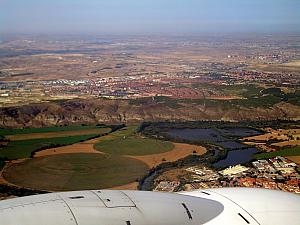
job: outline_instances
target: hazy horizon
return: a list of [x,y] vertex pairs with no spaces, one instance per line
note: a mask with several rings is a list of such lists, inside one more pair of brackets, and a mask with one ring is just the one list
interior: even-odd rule
[[170,0],[151,1],[149,0],[114,0],[110,1],[106,0],[101,1],[93,0],[88,1],[78,0],[28,0],[25,2],[14,0],[5,0],[0,3],[0,19],[1,23],[0,32],[1,35],[18,33],[33,34],[80,34],[129,35],[127,34],[140,35],[156,34],[160,35],[169,34],[177,35],[209,33],[300,33],[300,1],[294,0],[229,0],[225,1],[217,0],[190,0],[186,1]]

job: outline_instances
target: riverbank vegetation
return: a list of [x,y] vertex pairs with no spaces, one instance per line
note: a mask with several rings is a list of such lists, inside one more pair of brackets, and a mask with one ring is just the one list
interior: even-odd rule
[[255,157],[257,159],[265,159],[272,158],[278,156],[299,156],[300,154],[300,146],[296,146],[294,147],[290,147],[282,148],[281,150],[273,152],[265,153],[256,154]]

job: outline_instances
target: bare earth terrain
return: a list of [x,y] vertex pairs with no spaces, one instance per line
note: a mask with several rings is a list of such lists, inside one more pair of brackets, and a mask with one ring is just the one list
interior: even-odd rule
[[39,157],[57,154],[72,153],[89,153],[102,154],[102,153],[94,149],[93,145],[106,137],[101,137],[97,138],[78,143],[71,145],[53,148],[48,149],[37,152],[34,156],[35,157]]
[[288,140],[290,141],[285,141],[272,144],[271,146],[285,147],[286,146],[295,146],[300,145],[300,140]]
[[[245,144],[255,146],[266,152],[270,152],[274,151],[279,147],[283,148],[281,147],[295,146],[300,145],[300,140],[298,140],[300,136],[300,129],[279,129],[277,130],[269,128],[266,128],[265,131],[269,133],[267,133],[262,135],[247,137],[242,139],[243,140]],[[268,144],[269,141],[273,141],[275,143]]]
[[137,159],[142,161],[147,164],[150,168],[155,167],[160,164],[164,162],[173,162],[192,154],[195,151],[197,155],[201,155],[205,153],[206,153],[206,149],[203,147],[194,145],[179,143],[173,143],[175,147],[172,151],[167,152],[159,154],[143,156],[127,156],[129,157]]
[[76,144],[65,146],[54,148],[48,149],[41,151],[37,152],[34,156],[35,158],[39,157],[52,155],[63,154],[70,153],[68,154],[77,153],[87,153],[102,154],[101,152],[97,151],[93,148],[93,144],[85,143],[78,143]]
[[127,185],[118,186],[110,188],[108,189],[115,190],[137,190],[138,188],[139,183],[137,182],[132,182],[134,183],[125,184]]
[[279,72],[277,71],[286,72],[293,72],[300,73],[300,60],[296,60],[298,61],[294,61],[286,63],[281,64],[265,65],[257,65],[256,68],[263,71],[274,72]]
[[[142,156],[127,156],[139,160],[147,164],[150,168],[155,167],[160,164],[164,162],[173,162],[192,154],[195,151],[197,155],[201,155],[207,152],[204,147],[194,145],[179,143],[173,143],[175,147],[173,150],[168,152],[157,154]],[[73,153],[94,153],[103,154],[102,152],[95,150],[93,146],[97,139],[93,139],[85,142],[79,143],[72,145],[55,148],[48,149],[41,151],[37,152],[34,157],[39,157],[58,154]]]
[[288,156],[287,158],[291,160],[299,165],[300,165],[300,156]]

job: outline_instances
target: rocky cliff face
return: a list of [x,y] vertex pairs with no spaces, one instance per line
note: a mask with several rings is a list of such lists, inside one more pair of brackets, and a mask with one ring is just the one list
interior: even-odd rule
[[3,108],[0,109],[0,127],[36,127],[60,125],[83,124],[89,124],[104,123],[108,124],[119,123],[134,123],[143,121],[147,121],[200,120],[224,120],[229,121],[252,120],[294,119],[300,119],[300,107],[282,102],[275,105],[269,108],[249,108],[234,106],[230,107],[218,106],[206,106],[186,103],[176,106],[171,107],[164,103],[150,102],[143,104],[131,104],[130,101],[122,100],[88,99],[90,100],[71,100],[60,103],[47,103],[35,104],[17,107]]

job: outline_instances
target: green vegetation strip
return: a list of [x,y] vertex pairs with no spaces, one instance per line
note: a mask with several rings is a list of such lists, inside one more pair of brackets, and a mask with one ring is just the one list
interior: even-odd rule
[[0,128],[0,135],[4,136],[7,135],[23,134],[40,133],[54,132],[67,131],[73,131],[86,130],[90,129],[103,128],[108,127],[104,125],[88,126],[83,125],[81,126],[70,126],[54,127],[36,128],[11,129],[9,128]]
[[31,157],[31,154],[37,150],[60,146],[69,145],[80,142],[90,139],[98,137],[100,135],[91,134],[93,135],[83,135],[75,136],[63,137],[49,138],[37,139],[25,140],[15,141],[9,142],[7,146],[0,149],[0,157],[5,157],[9,159],[14,159],[27,158]]
[[5,164],[5,161],[8,159],[6,158],[0,157],[0,171],[1,171]]
[[[253,84],[249,85],[209,85],[205,87],[210,89],[215,90],[226,96],[238,96],[243,98],[241,99],[224,100],[204,99],[176,99],[168,97],[162,96],[150,97],[130,100],[129,103],[133,105],[142,105],[161,104],[170,108],[178,109],[185,106],[182,104],[189,104],[204,105],[204,104],[208,107],[220,107],[224,108],[241,107],[271,107],[276,104],[283,101],[296,105],[300,105],[299,95],[300,97],[300,91],[298,90],[293,93],[286,94],[279,89],[281,88],[270,88],[264,89]],[[196,87],[201,88],[201,86],[193,85],[194,89]]]
[[64,154],[60,155],[55,155],[30,159],[6,168],[3,174],[5,179],[14,184],[23,187],[41,190],[60,191],[92,189],[100,189],[127,184],[135,181],[143,177],[148,171],[147,165],[140,161],[125,157],[122,157],[114,155],[92,154]]
[[281,150],[274,152],[267,153],[263,153],[255,155],[255,158],[258,159],[265,159],[274,157],[279,156],[296,156],[300,155],[300,146],[296,146],[296,147],[285,148]]
[[153,139],[142,137],[136,134],[135,135],[136,126],[130,126],[132,127],[127,127],[120,130],[108,136],[103,138],[103,140],[94,145],[94,148],[99,151],[111,154],[120,155],[134,155],[138,156],[156,154],[171,151],[175,146],[170,142]]

